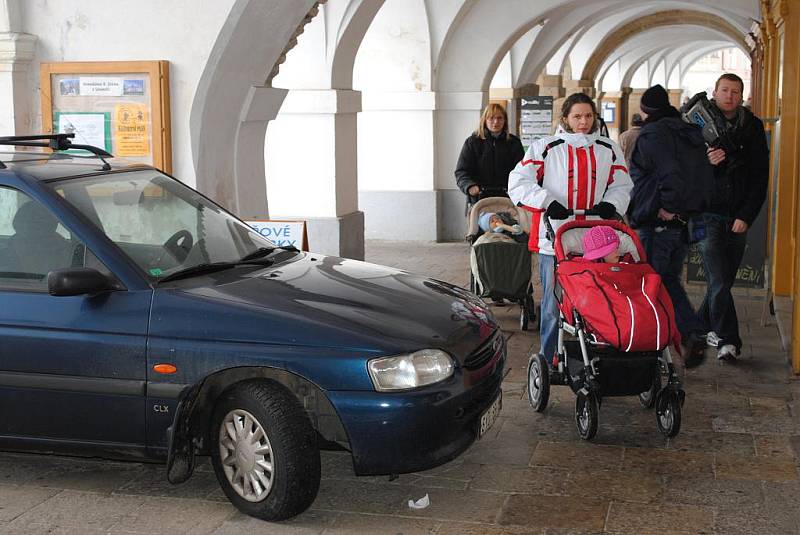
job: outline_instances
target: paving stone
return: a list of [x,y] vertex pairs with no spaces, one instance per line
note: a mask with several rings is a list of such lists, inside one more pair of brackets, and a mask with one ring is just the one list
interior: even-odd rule
[[408,486],[378,484],[360,481],[340,480],[328,480],[321,480],[319,492],[313,505],[313,509],[343,512],[367,513],[380,514],[392,514],[400,511],[411,497],[419,498],[420,489]]
[[455,522],[446,522],[439,527],[436,535],[538,535],[544,533],[543,529],[524,526],[501,526],[482,524]]
[[34,487],[25,487],[0,485],[0,522],[10,522],[27,511],[55,495],[59,490]]
[[16,521],[13,525],[0,523],[0,535],[105,535],[111,532],[80,526],[75,526],[67,527],[50,524],[40,523],[32,523],[25,525],[19,525]]
[[[398,515],[406,517],[414,517],[445,521],[456,521],[489,524],[494,524],[508,495],[474,490],[469,490],[456,492],[440,489],[431,489],[426,491],[414,488],[412,492],[405,496]],[[426,492],[429,496],[430,504],[426,509],[415,510],[408,507],[408,499],[416,500],[423,497]]]
[[791,437],[787,436],[755,435],[753,436],[756,455],[760,457],[794,457],[794,451],[792,445]]
[[359,515],[342,513],[334,520],[333,524],[322,531],[323,535],[332,535],[336,534],[347,535],[372,535],[378,533],[385,535],[427,535],[437,533],[441,522],[432,520],[413,518],[404,518],[396,516],[374,515]]
[[798,471],[793,458],[787,456],[781,457],[748,457],[719,454],[715,456],[714,465],[716,479],[764,481],[789,481],[798,479]]
[[654,505],[634,503],[625,503],[616,501],[611,504],[605,531],[610,534],[661,535],[669,534],[682,535],[689,533],[696,534],[711,534],[714,523],[714,510],[710,508],[680,505]]
[[152,534],[160,533],[178,535],[186,533],[199,534],[211,533],[228,519],[236,513],[236,509],[231,504],[227,504],[204,501],[161,497],[147,497],[139,507],[125,515],[111,527],[109,531],[130,532]]
[[194,473],[190,479],[180,484],[172,484],[167,479],[164,467],[160,465],[152,465],[141,469],[136,476],[118,487],[115,493],[129,495],[140,495],[169,497],[202,499],[220,489],[215,473],[201,472]]
[[663,502],[668,503],[716,507],[734,507],[741,504],[747,506],[764,502],[763,484],[759,481],[735,480],[717,480],[712,474],[700,473],[702,474],[684,473],[664,476],[664,487]]
[[569,497],[556,498],[543,496],[514,494],[509,497],[505,504],[499,521],[500,525],[513,525],[525,527],[533,531],[539,528],[560,528],[602,531],[608,510],[609,502],[603,500]]
[[216,535],[320,535],[327,527],[332,526],[339,513],[327,511],[318,511],[311,509],[300,515],[291,519],[277,523],[267,522],[239,513],[235,513],[211,533]]
[[635,502],[654,502],[659,500],[663,492],[662,476],[655,474],[627,473],[614,471],[600,470],[578,470],[570,473],[565,488],[566,494],[570,496],[579,496]]
[[713,474],[713,455],[689,451],[679,451],[663,449],[641,448],[626,448],[624,454],[624,460],[622,464],[622,471],[655,474],[696,473]]
[[796,512],[796,507],[787,510],[755,506],[741,506],[734,508],[718,508],[714,523],[714,532],[723,535],[782,535],[798,533],[797,527],[800,523],[800,518]]
[[711,454],[716,453],[740,455],[755,455],[755,447],[752,435],[745,433],[715,433],[710,430],[700,431],[682,428],[678,436],[669,439],[668,449]]
[[538,445],[531,461],[531,466],[547,466],[557,468],[573,470],[602,468],[609,470],[617,470],[622,467],[623,453],[625,449],[619,446],[588,444],[557,443],[542,441]]
[[470,484],[470,489],[504,493],[548,495],[561,495],[565,494],[564,488],[569,474],[567,470],[547,467],[512,467],[492,465],[486,465],[479,468]]
[[11,523],[11,527],[39,523],[71,528],[108,529],[126,515],[136,509],[144,503],[146,497],[136,496],[113,496],[102,494],[79,491],[65,490],[27,511]]

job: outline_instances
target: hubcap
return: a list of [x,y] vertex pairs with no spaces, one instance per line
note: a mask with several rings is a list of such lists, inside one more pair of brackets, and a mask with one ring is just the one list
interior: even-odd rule
[[533,361],[530,366],[529,383],[529,389],[531,393],[531,398],[534,400],[538,400],[540,394],[541,386],[541,373],[537,361]]
[[232,488],[244,499],[251,502],[259,502],[266,498],[271,489],[274,478],[274,462],[272,449],[263,427],[248,411],[236,409],[229,412],[224,418],[220,427],[219,438],[219,449],[223,470]]
[[589,407],[588,409],[589,402],[589,398],[584,398],[582,407],[580,412],[579,419],[579,424],[583,430],[587,429],[589,424]]

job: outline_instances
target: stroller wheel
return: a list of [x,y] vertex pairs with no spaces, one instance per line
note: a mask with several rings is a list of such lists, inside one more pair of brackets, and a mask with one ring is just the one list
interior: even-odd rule
[[529,327],[529,317],[526,309],[523,304],[520,311],[520,329],[523,331],[527,331]]
[[546,409],[549,399],[550,388],[549,371],[549,367],[543,355],[536,353],[529,358],[528,371],[528,397],[531,407],[538,412],[542,412]]
[[599,410],[599,405],[597,397],[595,393],[590,391],[586,395],[582,391],[578,391],[576,399],[575,416],[576,424],[579,436],[584,440],[591,440],[596,434],[598,428]]
[[476,281],[475,280],[474,274],[470,273],[470,277],[469,288],[470,292],[475,293],[477,293]]
[[656,365],[654,373],[653,382],[649,389],[639,394],[638,397],[640,404],[647,409],[653,408],[656,400],[656,397],[661,388],[661,375],[660,366]]
[[657,425],[660,432],[667,437],[674,437],[679,433],[681,425],[681,396],[679,392],[671,388],[663,388],[657,395],[655,404]]

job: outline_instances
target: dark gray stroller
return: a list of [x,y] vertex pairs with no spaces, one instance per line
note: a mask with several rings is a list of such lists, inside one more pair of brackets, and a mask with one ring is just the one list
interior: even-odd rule
[[471,267],[470,290],[483,298],[490,298],[498,302],[507,299],[520,305],[520,328],[527,331],[530,323],[535,321],[537,316],[533,295],[532,258],[527,242],[521,243],[504,234],[481,231],[478,221],[482,214],[504,212],[519,224],[526,233],[530,230],[530,220],[524,210],[517,208],[508,197],[490,197],[479,201],[472,206],[469,215],[469,228],[466,240],[471,244],[470,263]]

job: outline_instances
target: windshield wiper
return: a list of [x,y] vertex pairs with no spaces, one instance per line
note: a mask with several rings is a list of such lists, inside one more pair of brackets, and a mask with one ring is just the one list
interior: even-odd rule
[[260,247],[252,252],[242,257],[238,262],[247,262],[253,260],[259,259],[269,255],[277,248],[274,247]]
[[186,278],[215,272],[231,268],[236,266],[239,262],[216,262],[214,263],[206,263],[200,264],[174,272],[158,280],[158,283]]

